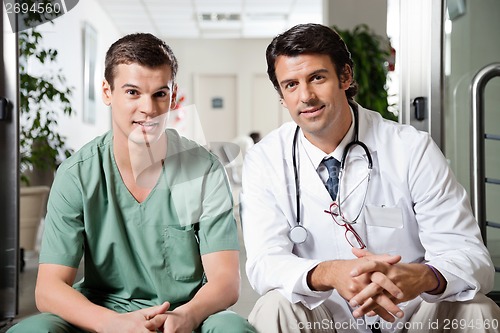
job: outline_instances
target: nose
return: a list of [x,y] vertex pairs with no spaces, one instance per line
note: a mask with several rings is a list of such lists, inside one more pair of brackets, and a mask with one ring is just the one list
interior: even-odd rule
[[311,86],[307,84],[304,84],[299,86],[300,92],[300,101],[305,104],[309,104],[316,99],[315,93],[314,92]]
[[151,116],[154,116],[156,113],[156,106],[154,100],[151,96],[144,96],[141,101],[140,108],[141,109],[139,109],[141,113]]

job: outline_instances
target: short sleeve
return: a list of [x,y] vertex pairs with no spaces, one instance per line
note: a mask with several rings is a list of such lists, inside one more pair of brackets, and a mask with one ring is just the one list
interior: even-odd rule
[[208,253],[226,250],[239,250],[236,222],[235,223],[231,190],[225,170],[218,160],[214,160],[212,165],[205,176],[202,209],[199,224],[200,253],[203,255]]
[[84,241],[84,228],[82,198],[81,193],[70,172],[66,169],[60,169],[57,173],[49,195],[47,210],[47,214],[45,219],[41,250],[39,259],[40,263],[58,264],[77,268],[83,255]]

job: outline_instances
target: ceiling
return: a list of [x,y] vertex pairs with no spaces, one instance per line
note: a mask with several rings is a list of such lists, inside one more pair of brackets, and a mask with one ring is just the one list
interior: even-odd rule
[[150,32],[162,38],[265,38],[274,36],[279,33],[296,24],[312,22],[321,23],[323,18],[323,0],[106,0],[99,3],[122,34],[138,32]]

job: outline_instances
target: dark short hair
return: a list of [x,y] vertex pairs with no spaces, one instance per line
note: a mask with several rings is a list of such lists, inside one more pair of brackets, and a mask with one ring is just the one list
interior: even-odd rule
[[352,81],[351,85],[346,91],[347,98],[353,98],[357,92],[357,85],[354,79],[354,65],[347,47],[345,43],[337,32],[333,29],[320,24],[307,23],[309,24],[300,24],[293,27],[274,38],[267,48],[266,53],[267,66],[268,66],[267,72],[270,80],[281,97],[282,93],[277,80],[275,70],[275,62],[277,57],[283,55],[283,56],[292,57],[304,54],[321,54],[329,56],[340,80],[345,73],[346,65],[350,67],[352,75]]
[[105,78],[113,89],[114,78],[116,74],[116,67],[121,64],[130,64],[134,63],[151,68],[154,68],[165,65],[169,65],[172,73],[172,79],[174,82],[178,67],[177,60],[171,48],[165,42],[151,34],[147,33],[136,33],[124,36],[112,44],[106,53],[105,64]]

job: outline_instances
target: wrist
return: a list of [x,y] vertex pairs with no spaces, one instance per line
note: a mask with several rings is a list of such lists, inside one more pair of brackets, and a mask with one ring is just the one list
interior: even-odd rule
[[439,271],[433,266],[428,264],[423,264],[427,267],[428,271],[428,275],[430,276],[431,281],[434,281],[432,289],[429,289],[425,291],[425,293],[433,295],[435,295],[439,294],[443,292],[445,288],[444,283],[445,285],[444,278]]
[[95,325],[91,331],[92,332],[100,333],[105,332],[107,331],[107,327],[109,322],[113,322],[116,318],[120,316],[120,313],[110,310],[106,311],[103,311],[100,315],[99,313],[98,319],[94,320]]
[[331,274],[337,270],[334,267],[337,261],[328,261],[322,262],[317,265],[310,270],[307,274],[307,284],[312,291],[328,291],[334,289],[335,279],[335,274]]
[[191,308],[190,310],[190,306],[189,302],[177,308],[172,311],[172,312],[178,315],[182,318],[183,318],[183,321],[187,323],[187,324],[193,332],[194,331],[200,326],[204,319],[200,318],[198,318],[197,314],[196,309]]

